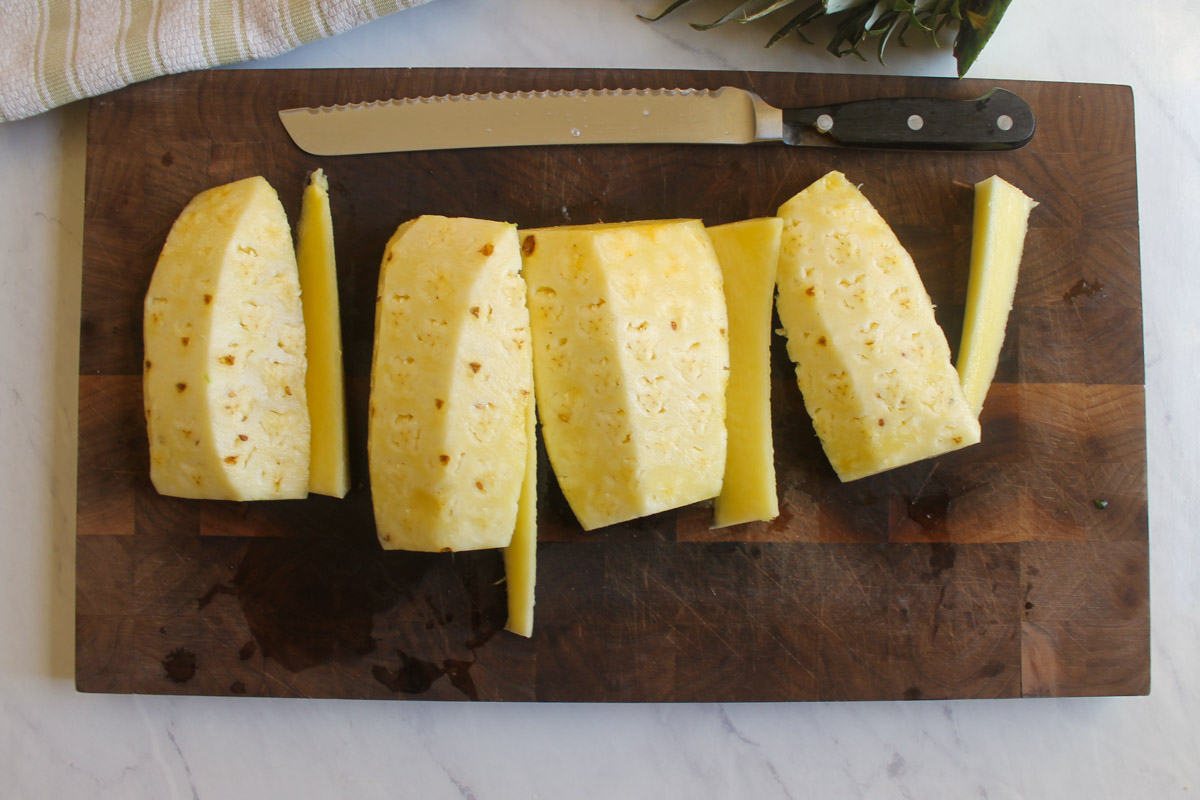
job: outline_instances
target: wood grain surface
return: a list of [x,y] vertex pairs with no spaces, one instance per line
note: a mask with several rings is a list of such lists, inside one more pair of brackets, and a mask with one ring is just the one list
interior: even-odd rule
[[[1132,93],[1127,87],[1021,82],[1003,84],[1031,102],[1040,123],[1032,145],[1015,153],[906,153],[754,146],[590,146],[399,154],[317,159],[292,146],[275,115],[282,108],[408,96],[519,89],[744,86],[780,107],[903,95],[978,97],[991,83],[934,79],[747,73],[507,70],[339,70],[331,71],[214,71],[154,80],[90,101],[80,364],[76,678],[81,691],[325,697],[580,701],[787,701],[1143,694],[1149,691],[1148,529],[1142,327]],[[701,504],[585,535],[570,513],[542,459],[536,633],[529,641],[506,633],[503,570],[497,551],[436,555],[381,552],[375,542],[365,456],[365,413],[376,281],[383,245],[398,224],[421,213],[488,217],[526,226],[696,216],[710,225],[765,214],[830,169],[841,169],[871,199],[913,254],[953,348],[959,338],[968,267],[973,183],[997,173],[1038,199],[998,377],[983,410],[981,445],[850,484],[840,484],[820,451],[779,338],[774,343],[773,417],[781,512],[775,522],[709,531],[710,505]],[[305,174],[320,165],[329,174],[339,256],[354,485],[348,498],[241,504],[160,498],[150,486],[141,399],[141,302],[167,230],[192,195],[217,184],[261,173],[276,187],[294,224]]]

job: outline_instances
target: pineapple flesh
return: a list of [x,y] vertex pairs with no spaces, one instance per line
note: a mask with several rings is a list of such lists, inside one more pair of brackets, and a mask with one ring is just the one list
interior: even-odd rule
[[188,204],[172,227],[155,268],[144,302],[144,396],[150,452],[150,477],[158,493],[180,497],[245,501],[306,497],[309,473],[309,418],[306,399],[306,341],[297,268],[287,216],[275,192],[263,177],[254,177],[203,191]]
[[505,566],[508,618],[504,629],[527,638],[532,636],[535,598],[537,530],[537,490],[536,405],[534,396],[530,394],[526,408],[527,455],[515,527],[510,544],[504,549],[503,556]]
[[977,443],[981,433],[950,360],[948,345],[911,257],[872,205],[840,172],[831,172],[789,200],[778,211],[784,221],[778,276],[777,306],[806,406],[830,463],[842,481],[850,481]]
[[297,227],[296,251],[307,340],[307,374],[306,381],[311,427],[309,492],[343,498],[349,489],[348,451],[341,330],[335,255],[327,179],[321,169],[312,173],[303,193],[300,218]]
[[976,184],[971,261],[963,330],[957,367],[967,401],[974,415],[978,417],[995,374],[1015,293],[1030,212],[1037,204],[1020,190],[998,177],[994,176]]
[[528,313],[515,225],[475,219],[423,216],[400,226],[386,247],[379,283],[370,395],[368,445],[370,479],[377,532],[383,549],[455,551],[509,546],[513,534],[527,457],[526,410],[533,387]]
[[698,219],[588,225],[522,231],[521,238],[533,336],[538,410],[549,460],[565,497],[585,531],[712,498],[720,491],[726,456],[725,397],[729,365],[728,326],[720,269],[709,237]]
[[708,228],[722,270],[729,321],[730,374],[727,396],[728,453],[722,490],[714,502],[714,528],[773,519],[779,515],[772,435],[770,399],[770,336],[782,223],[778,216],[737,222]]

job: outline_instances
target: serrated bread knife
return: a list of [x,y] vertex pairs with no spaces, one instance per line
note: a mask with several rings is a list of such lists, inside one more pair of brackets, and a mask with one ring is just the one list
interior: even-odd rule
[[578,90],[476,94],[403,99],[316,108],[295,108],[278,112],[292,140],[305,152],[324,156],[469,148],[544,145],[675,143],[744,144],[779,140],[791,145],[953,150],[1009,150],[1025,146],[1035,133],[1035,118],[1028,104],[1012,92],[997,88],[974,100],[927,98],[877,99],[806,108],[780,109],[768,104],[752,92],[729,86],[718,89]]

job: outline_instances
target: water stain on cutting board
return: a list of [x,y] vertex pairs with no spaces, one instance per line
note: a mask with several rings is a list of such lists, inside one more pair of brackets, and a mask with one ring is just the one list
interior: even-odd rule
[[184,648],[179,648],[170,652],[161,662],[167,679],[177,684],[183,684],[189,681],[195,676],[197,667],[197,658],[194,653]]
[[[375,662],[370,668],[371,677],[395,693],[421,695],[444,676],[469,699],[479,699],[470,671],[478,652],[503,626],[507,609],[499,555],[491,552],[440,554],[381,552],[373,538],[304,540],[264,539],[248,543],[231,584],[216,584],[196,601],[201,611],[219,595],[232,595],[240,607],[253,638],[241,647],[238,658],[245,661],[258,653],[295,673],[332,662],[356,665],[380,647],[374,630],[377,616],[384,614],[423,621],[425,631],[441,631],[430,640],[445,641],[472,654],[468,659],[439,657],[443,654],[420,652],[421,641],[398,650],[395,670]],[[175,680],[180,667],[167,673]]]

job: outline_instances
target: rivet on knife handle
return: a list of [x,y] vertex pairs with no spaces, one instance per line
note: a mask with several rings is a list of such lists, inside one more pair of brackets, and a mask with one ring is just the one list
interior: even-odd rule
[[1027,103],[1012,92],[997,88],[974,100],[954,100],[935,98],[913,98],[879,99],[783,111],[784,141],[790,144],[806,144],[806,134],[813,130],[844,146],[889,148],[959,150],[1009,150],[1023,147],[1032,139],[1036,125],[1034,115]]

